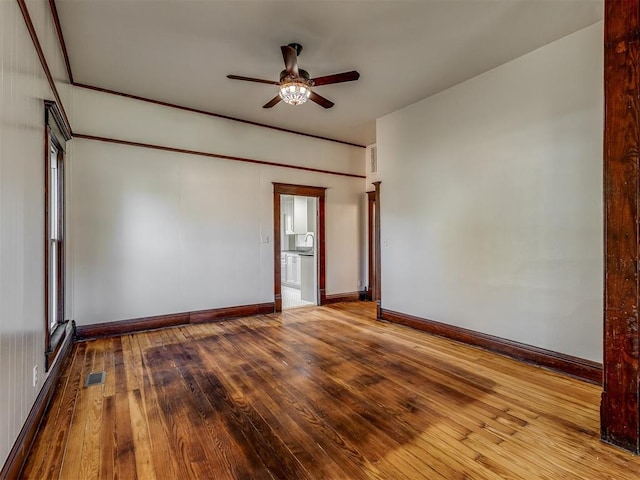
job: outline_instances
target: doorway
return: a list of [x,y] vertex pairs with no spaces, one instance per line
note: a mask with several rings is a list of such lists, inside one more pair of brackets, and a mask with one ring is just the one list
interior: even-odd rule
[[317,198],[298,195],[280,195],[281,220],[280,236],[281,242],[281,276],[282,310],[306,306],[317,305],[318,296],[317,291],[317,257],[315,237],[317,229]]
[[324,188],[307,186],[274,183],[274,294],[276,311],[291,308],[314,305],[321,305],[326,301],[325,282]]

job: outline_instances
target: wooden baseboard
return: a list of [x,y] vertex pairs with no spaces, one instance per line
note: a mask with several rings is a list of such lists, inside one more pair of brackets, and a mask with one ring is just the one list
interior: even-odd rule
[[475,346],[500,354],[578,378],[598,385],[602,385],[602,364],[588,360],[498,337],[410,315],[389,310],[382,309],[380,319],[412,327],[436,335],[467,344]]
[[76,340],[81,341],[98,338],[125,335],[131,333],[189,324],[219,321],[226,319],[265,314],[274,312],[275,307],[274,303],[264,303],[197,311],[180,313],[109,322],[87,325],[79,325],[76,329]]
[[81,341],[91,339],[123,335],[136,332],[189,324],[189,313],[178,313],[180,314],[164,315],[101,323],[86,325],[78,325],[76,328],[76,340]]
[[66,370],[73,344],[72,335],[68,335],[65,339],[58,355],[58,359],[54,364],[37,397],[23,426],[0,472],[0,479],[4,480],[20,478],[21,471],[31,448],[54,393],[55,388],[62,373]]
[[354,292],[350,292],[335,294],[330,294],[326,295],[325,300],[323,303],[324,305],[329,304],[344,302],[349,302],[358,301],[363,298],[363,292],[358,291]]
[[231,318],[245,317],[250,316],[272,313],[275,311],[275,306],[273,302],[271,303],[257,304],[240,306],[193,312],[190,313],[189,323],[202,323],[213,322]]

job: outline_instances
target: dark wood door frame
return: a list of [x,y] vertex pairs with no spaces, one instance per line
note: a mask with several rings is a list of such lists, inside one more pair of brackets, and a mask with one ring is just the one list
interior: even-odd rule
[[367,193],[368,207],[367,221],[368,229],[368,282],[366,295],[366,299],[370,301],[375,301],[376,299],[374,294],[375,290],[375,251],[375,230],[374,226],[375,220],[375,199],[376,191],[368,191]]
[[604,320],[603,391],[601,403],[601,440],[640,455],[640,344],[638,306],[640,299],[638,264],[640,260],[639,229],[640,216],[640,0],[605,0],[604,43],[604,232],[605,241],[604,276]]
[[375,266],[374,265],[375,273],[375,288],[374,293],[377,309],[376,313],[377,319],[382,319],[381,298],[381,232],[380,209],[380,189],[381,181],[373,182],[375,189],[374,209],[375,208],[374,234]]
[[281,240],[280,236],[281,222],[281,195],[294,195],[310,197],[314,197],[318,198],[317,219],[316,224],[318,232],[316,234],[318,261],[318,304],[323,306],[326,302],[326,289],[325,285],[326,281],[325,236],[325,197],[326,187],[320,187],[277,183],[274,182],[274,196],[273,200],[274,204],[274,231],[273,235],[274,253],[274,292],[275,312],[282,312],[281,273]]

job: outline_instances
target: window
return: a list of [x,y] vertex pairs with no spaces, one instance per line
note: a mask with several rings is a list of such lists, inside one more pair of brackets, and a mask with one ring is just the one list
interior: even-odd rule
[[61,152],[55,144],[55,136],[50,139],[49,174],[49,196],[48,215],[49,233],[48,237],[49,243],[49,315],[48,323],[50,332],[54,331],[57,326],[64,320],[63,290],[61,281],[63,276],[63,243],[62,239],[64,210],[63,209],[63,193],[61,188],[63,183],[62,166],[62,157]]
[[50,367],[62,344],[66,334],[64,287],[65,283],[65,246],[64,242],[65,234],[64,170],[65,148],[65,143],[70,137],[61,126],[61,117],[55,102],[45,102],[46,109],[45,162],[45,303],[46,307],[45,322],[46,343],[45,350],[46,370]]

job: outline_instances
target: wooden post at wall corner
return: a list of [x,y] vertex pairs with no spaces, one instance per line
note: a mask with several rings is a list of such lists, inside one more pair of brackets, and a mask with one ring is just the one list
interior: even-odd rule
[[375,221],[374,228],[375,236],[374,234],[375,248],[375,289],[374,293],[376,301],[376,315],[377,319],[382,319],[381,302],[381,253],[380,246],[381,248],[380,207],[380,180],[373,183],[375,190]]
[[640,141],[640,0],[605,0],[604,45],[604,98],[605,102],[604,159],[605,267],[603,385],[601,404],[601,440],[640,455],[640,363],[638,303],[639,299],[638,264],[640,253],[638,230],[640,195],[640,159],[639,155]]

